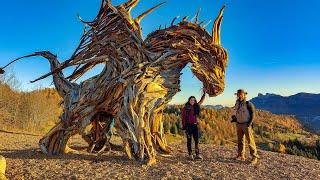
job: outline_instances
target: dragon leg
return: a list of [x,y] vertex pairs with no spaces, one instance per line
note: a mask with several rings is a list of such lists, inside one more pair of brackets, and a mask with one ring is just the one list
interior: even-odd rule
[[157,83],[154,83],[162,79],[155,77],[154,79],[150,79],[150,81],[141,80],[140,83],[129,86],[125,89],[124,96],[123,106],[119,112],[118,116],[124,127],[122,131],[128,138],[124,140],[125,150],[129,158],[134,157],[139,160],[146,161],[148,165],[154,164],[156,161],[156,150],[157,148],[165,152],[169,152],[169,148],[168,150],[165,139],[162,132],[162,117],[161,115],[162,111],[155,111],[159,113],[154,114],[154,112],[162,103],[161,98],[163,98],[167,91]]
[[115,122],[115,127],[117,135],[119,135],[121,138],[123,142],[123,147],[124,151],[129,159],[133,159],[135,158],[133,153],[134,151],[133,146],[134,148],[134,143],[132,142],[130,132],[128,128],[127,124],[126,124],[124,119],[121,120],[121,118],[117,118]]
[[113,117],[103,112],[99,112],[101,113],[96,114],[91,122],[92,127],[91,128],[88,134],[84,134],[82,135],[83,139],[85,139],[89,145],[88,150],[90,152],[96,152],[100,153],[107,149],[110,150],[110,141],[112,134],[112,129],[114,125],[114,121]]
[[67,143],[69,139],[72,135],[72,131],[69,131],[64,128],[64,126],[63,122],[60,122],[52,128],[39,142],[39,145],[41,150],[44,154],[53,155],[57,155],[59,154],[72,152],[72,151],[67,145]]
[[168,154],[172,152],[168,145],[164,134],[163,123],[163,109],[152,112],[152,113],[150,117],[151,127],[152,139],[154,144],[157,148],[157,149],[160,153],[164,153]]
[[[84,131],[85,127],[87,127],[90,123],[91,118],[92,120],[92,116],[89,115],[85,117],[81,117],[81,121],[77,121],[80,119],[71,119],[74,121],[61,121],[57,124],[41,139],[40,138],[39,145],[41,150],[44,154],[53,155],[72,153],[78,153],[77,151],[72,149],[67,145],[69,140],[73,135],[78,134],[82,134]],[[72,122],[70,123],[65,123],[67,122]]]
[[140,126],[144,124],[144,121],[142,122],[143,119],[135,118],[137,119],[132,119],[127,116],[123,116],[119,118],[124,127],[121,130],[119,129],[116,130],[121,132],[117,134],[121,136],[123,140],[124,150],[130,160],[134,158],[141,161],[145,162],[149,165],[150,165],[156,162],[156,153],[152,139],[151,132],[149,126]]

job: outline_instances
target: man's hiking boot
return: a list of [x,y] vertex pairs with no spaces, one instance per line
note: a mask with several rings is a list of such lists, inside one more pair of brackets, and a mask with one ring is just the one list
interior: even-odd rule
[[259,158],[255,157],[251,160],[250,164],[252,165],[256,165],[258,161],[258,159]]
[[197,160],[202,160],[204,158],[199,154],[197,154],[195,158]]
[[243,156],[238,156],[234,159],[240,161],[245,161],[247,159]]
[[191,154],[188,155],[189,160],[194,160],[194,156]]

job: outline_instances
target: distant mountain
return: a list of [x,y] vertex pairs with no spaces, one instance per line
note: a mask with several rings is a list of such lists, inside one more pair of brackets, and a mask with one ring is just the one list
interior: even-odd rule
[[267,93],[266,95],[260,94],[256,97],[250,100],[256,107],[256,108],[264,110],[269,111],[275,114],[287,114],[294,115],[307,127],[316,131],[320,131],[320,94],[303,93],[299,93],[291,96],[279,96],[281,95]]
[[225,107],[221,105],[220,105],[204,105],[205,108],[210,109],[221,109]]

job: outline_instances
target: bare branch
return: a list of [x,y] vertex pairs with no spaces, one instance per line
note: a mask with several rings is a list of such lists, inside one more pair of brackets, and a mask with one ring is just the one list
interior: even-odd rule
[[140,23],[143,18],[150,13],[165,3],[166,2],[162,2],[146,11],[137,17],[135,20],[137,23]]
[[175,21],[181,16],[176,16],[171,22],[171,26],[173,26]]

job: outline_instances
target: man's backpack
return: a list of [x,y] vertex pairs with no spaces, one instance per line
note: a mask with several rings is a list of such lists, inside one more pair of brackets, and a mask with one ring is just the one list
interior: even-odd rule
[[252,106],[249,101],[246,101],[247,108],[249,112],[249,113],[251,117],[254,112],[252,111],[254,111],[252,107]]
[[248,109],[251,121],[251,126],[253,129],[253,122],[254,118],[253,120],[254,116],[254,109],[253,104],[248,101],[246,101],[247,109]]

